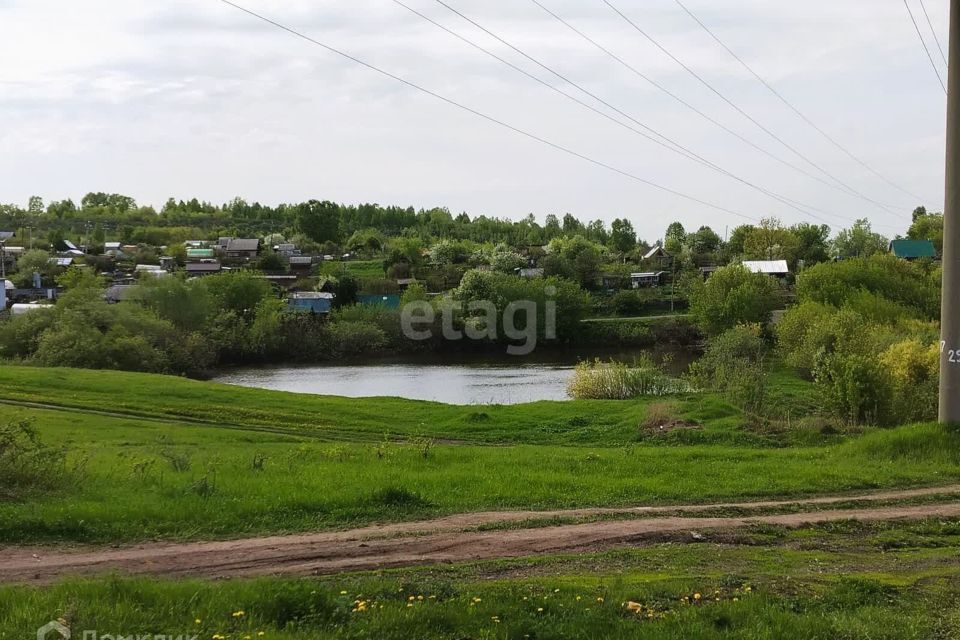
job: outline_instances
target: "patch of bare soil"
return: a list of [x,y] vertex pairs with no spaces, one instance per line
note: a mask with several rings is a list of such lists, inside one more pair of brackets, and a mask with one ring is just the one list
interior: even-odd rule
[[220,578],[268,575],[313,575],[386,568],[589,551],[651,543],[669,534],[684,533],[693,542],[706,530],[733,530],[758,523],[791,527],[841,520],[872,521],[937,517],[960,517],[960,503],[824,510],[805,513],[728,517],[668,516],[496,531],[463,531],[480,525],[557,517],[579,517],[603,514],[647,514],[702,511],[724,507],[761,509],[789,505],[823,505],[905,499],[959,492],[958,486],[852,495],[801,500],[621,509],[587,509],[545,512],[492,512],[456,515],[429,521],[366,527],[347,531],[180,544],[147,544],[115,549],[59,549],[15,547],[0,548],[0,583],[47,583],[66,576],[114,572],[130,575],[146,574],[159,576]]

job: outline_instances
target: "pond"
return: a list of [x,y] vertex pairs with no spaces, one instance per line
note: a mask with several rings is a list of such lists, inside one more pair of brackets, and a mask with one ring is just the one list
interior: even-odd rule
[[355,397],[398,397],[463,405],[486,404],[515,404],[546,400],[567,400],[566,386],[577,362],[598,358],[631,364],[641,354],[651,355],[669,374],[680,375],[694,358],[691,352],[672,350],[638,351],[588,351],[552,350],[536,352],[525,357],[451,354],[382,359],[345,364],[327,364],[316,366],[289,366],[249,367],[230,369],[213,379],[218,382],[243,386],[301,393]]

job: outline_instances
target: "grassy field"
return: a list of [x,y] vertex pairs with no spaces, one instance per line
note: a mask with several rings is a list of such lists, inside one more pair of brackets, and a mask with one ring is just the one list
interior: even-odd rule
[[[0,404],[0,424],[29,419],[47,444],[66,447],[67,468],[82,467],[60,490],[0,503],[0,541],[12,542],[224,538],[256,534],[324,529],[489,509],[538,509],[698,502],[812,494],[947,483],[960,478],[960,435],[929,424],[871,433],[855,438],[833,436],[815,446],[773,446],[768,436],[741,429],[741,416],[715,398],[692,397],[676,400],[678,413],[702,413],[703,429],[681,431],[693,445],[671,437],[641,436],[639,425],[653,407],[650,402],[567,402],[505,407],[456,407],[432,403],[379,399],[362,400],[293,395],[139,374],[10,367],[0,369],[0,399],[55,403],[80,409],[54,409]],[[788,385],[783,393],[806,398],[802,384],[792,391]],[[383,432],[408,436],[403,443],[383,438]],[[97,410],[122,411],[131,415],[102,415]],[[217,419],[228,419],[233,428],[217,426]]]
[[[656,438],[659,444],[715,444],[773,446],[791,443],[802,435],[804,441],[829,442],[834,439],[817,437],[818,433],[744,431],[742,413],[718,397],[708,394],[693,394],[666,399],[650,398],[625,402],[598,401],[542,402],[520,405],[459,406],[394,398],[361,399],[295,394],[210,383],[166,376],[108,371],[0,366],[0,401],[48,404],[68,408],[138,417],[267,430],[332,441],[375,442],[385,438],[430,438],[463,443],[608,446],[618,446],[650,439],[648,431],[640,427],[654,405],[672,417],[704,426],[700,429],[675,432]],[[810,415],[816,402],[812,386],[780,372],[773,380],[775,405],[793,409],[795,416]]]
[[212,582],[109,579],[65,582],[50,588],[0,587],[0,638],[32,638],[37,627],[52,619],[64,619],[78,638],[82,629],[120,635],[162,634],[222,638],[639,638],[672,639],[698,638],[944,639],[960,637],[960,570],[955,551],[960,542],[960,522],[928,521],[908,524],[861,525],[849,523],[792,531],[766,527],[747,531],[734,538],[687,545],[665,544],[634,550],[308,579],[267,579]]
[[319,271],[320,275],[331,275],[335,276],[341,273],[345,270],[353,276],[357,278],[384,278],[386,274],[382,260],[357,260],[353,261],[328,261],[321,263]]

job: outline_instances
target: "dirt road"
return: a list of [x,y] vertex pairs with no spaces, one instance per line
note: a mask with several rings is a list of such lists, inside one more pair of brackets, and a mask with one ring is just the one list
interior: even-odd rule
[[[754,524],[793,526],[851,519],[869,521],[939,517],[960,517],[960,502],[945,499],[935,504],[900,506],[869,506],[873,502],[911,499],[959,493],[960,486],[796,500],[622,509],[588,509],[542,512],[489,512],[458,515],[428,521],[368,527],[346,531],[257,538],[228,541],[164,544],[155,543],[112,549],[74,548],[70,549],[13,547],[0,548],[0,583],[44,583],[68,576],[110,572],[178,577],[200,577],[217,578],[264,575],[310,575],[374,569],[597,550],[638,544],[665,536],[712,530],[732,530]],[[477,526],[558,518],[576,518],[606,515],[634,515],[638,518],[499,530],[476,531]],[[787,507],[821,509],[805,512],[732,517],[694,516],[698,513],[723,507],[760,510]],[[847,508],[822,509],[843,503]]]

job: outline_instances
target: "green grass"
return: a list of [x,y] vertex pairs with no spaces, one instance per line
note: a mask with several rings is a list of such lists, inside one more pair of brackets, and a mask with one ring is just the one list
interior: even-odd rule
[[[103,543],[121,540],[219,538],[332,528],[490,509],[541,509],[723,501],[948,483],[960,478],[960,435],[931,424],[878,432],[831,446],[778,448],[716,445],[662,446],[642,443],[617,447],[432,445],[425,458],[422,445],[385,443],[321,443],[293,435],[227,430],[209,426],[0,405],[0,422],[31,418],[45,442],[69,448],[68,460],[86,460],[81,479],[55,492],[0,504],[0,542],[78,541]],[[189,469],[177,471],[169,456],[186,458]],[[254,468],[255,455],[266,458],[261,470]],[[392,500],[391,495],[404,495],[410,500]]]
[[[758,529],[728,543],[664,544],[641,549],[561,557],[548,557],[318,578],[237,580],[213,582],[110,578],[93,581],[70,581],[47,587],[0,587],[0,638],[26,638],[50,619],[65,618],[78,638],[85,629],[124,635],[152,634],[279,638],[643,638],[666,639],[711,638],[841,638],[853,640],[952,638],[960,636],[960,572],[954,550],[960,542],[960,522],[928,521],[910,524],[838,525],[797,530]],[[644,606],[640,616],[627,609],[628,601]],[[754,547],[759,538],[774,546]],[[890,538],[901,543],[891,549]]]
[[[387,435],[398,437],[427,436],[438,439],[490,444],[517,443],[537,444],[616,445],[637,441],[641,436],[640,425],[653,398],[627,402],[586,401],[542,402],[522,405],[460,406],[395,398],[358,399],[286,393],[203,382],[167,376],[108,371],[0,366],[0,400],[48,403],[71,408],[122,413],[130,416],[197,420],[223,425],[256,427],[331,440],[376,441]],[[684,442],[713,442],[763,444],[769,440],[764,436],[741,431],[741,413],[714,395],[691,395],[679,398],[678,417],[710,425],[704,432],[683,434]]]
[[356,278],[384,278],[386,274],[384,269],[382,260],[357,260],[344,262],[336,261],[329,261],[321,263],[319,271],[320,275],[329,275],[338,276],[344,269]]

